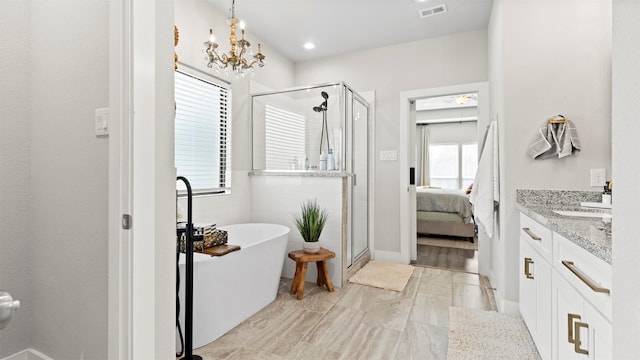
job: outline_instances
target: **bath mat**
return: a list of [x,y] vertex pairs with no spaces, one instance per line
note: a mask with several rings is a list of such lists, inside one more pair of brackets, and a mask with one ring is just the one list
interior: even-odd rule
[[469,359],[541,359],[523,320],[519,315],[499,313],[494,311],[485,311],[451,307],[449,311],[448,360]]
[[415,266],[377,261],[370,261],[350,278],[349,282],[368,286],[402,292],[413,272]]

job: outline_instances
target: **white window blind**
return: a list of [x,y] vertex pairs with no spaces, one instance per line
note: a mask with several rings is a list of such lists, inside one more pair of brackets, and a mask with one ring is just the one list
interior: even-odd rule
[[265,112],[265,118],[266,146],[265,148],[266,168],[276,170],[288,170],[301,169],[302,160],[305,155],[305,119],[304,115],[270,105],[266,105]]
[[[175,94],[176,108],[175,131],[175,162],[178,175],[186,177],[189,181],[194,192],[201,193],[223,193],[230,189],[231,180],[230,141],[230,89],[180,71],[175,71]],[[183,186],[182,190],[186,190],[180,181],[177,186]]]

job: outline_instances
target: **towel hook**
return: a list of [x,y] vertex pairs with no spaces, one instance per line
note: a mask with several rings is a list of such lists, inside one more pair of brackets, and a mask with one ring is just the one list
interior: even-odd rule
[[551,124],[564,124],[568,121],[567,120],[563,115],[557,115],[548,119],[548,122]]

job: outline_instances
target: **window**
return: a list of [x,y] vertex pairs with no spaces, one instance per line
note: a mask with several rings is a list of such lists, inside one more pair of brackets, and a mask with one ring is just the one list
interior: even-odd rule
[[[230,88],[180,71],[175,71],[175,96],[176,106],[175,129],[175,163],[178,175],[186,177],[189,181],[194,193],[203,194],[216,194],[229,192],[231,187],[230,134]],[[186,190],[180,181],[178,190]]]
[[461,157],[462,185],[461,189],[467,189],[474,180],[477,171],[478,163],[478,147],[477,143],[468,143],[466,144],[461,144]]
[[304,115],[270,105],[266,105],[265,110],[265,124],[266,142],[265,146],[266,168],[272,170],[290,170],[301,169],[302,159],[305,155],[305,119]]
[[430,185],[433,186],[452,189],[465,189],[473,182],[477,169],[477,143],[460,143],[456,144],[429,144],[429,165]]

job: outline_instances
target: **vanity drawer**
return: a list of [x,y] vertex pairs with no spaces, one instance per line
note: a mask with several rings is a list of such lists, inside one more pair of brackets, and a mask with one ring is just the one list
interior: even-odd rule
[[603,261],[568,239],[554,232],[554,262],[553,266],[563,278],[564,278],[598,311],[609,321],[611,321],[612,315],[611,296],[612,278],[611,265]]
[[552,253],[553,249],[552,244],[552,232],[543,225],[526,215],[521,213],[520,216],[520,237],[526,240],[534,249],[540,253],[540,255],[550,263],[552,262]]

